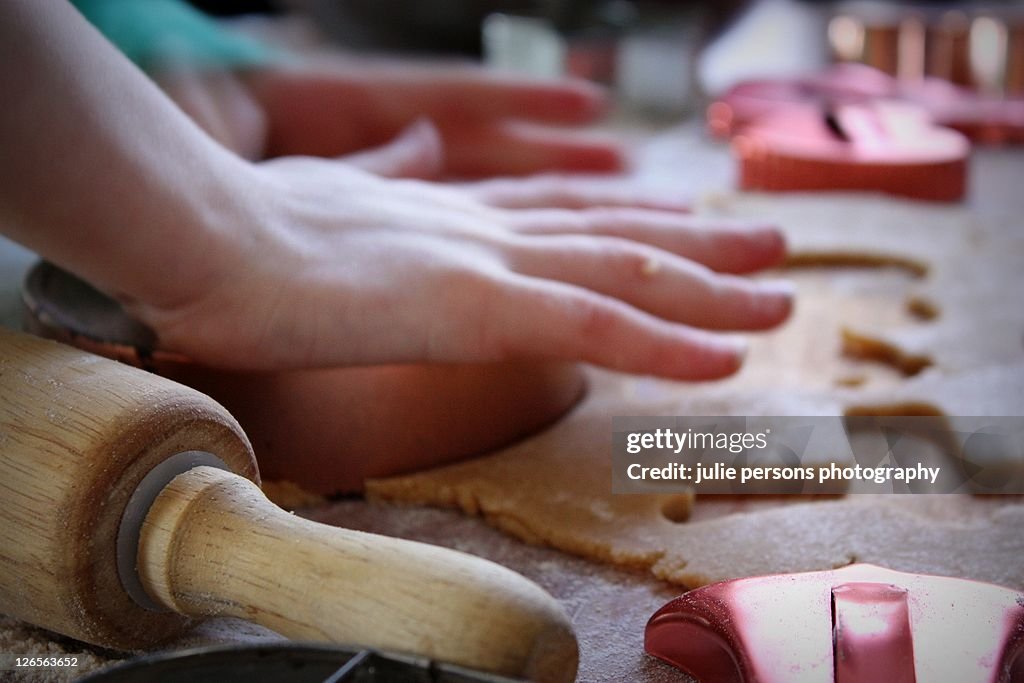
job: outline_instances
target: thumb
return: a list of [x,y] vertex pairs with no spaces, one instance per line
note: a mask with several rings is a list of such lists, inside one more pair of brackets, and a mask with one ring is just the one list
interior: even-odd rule
[[441,174],[444,164],[443,142],[437,129],[429,119],[421,118],[401,131],[395,138],[382,146],[339,157],[339,160],[351,164],[369,172],[386,177],[435,178]]

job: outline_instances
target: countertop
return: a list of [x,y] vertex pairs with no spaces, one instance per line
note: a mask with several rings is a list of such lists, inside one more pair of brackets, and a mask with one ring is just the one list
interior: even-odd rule
[[[448,511],[405,507],[348,499],[300,513],[333,524],[435,543],[486,557],[520,572],[539,583],[559,599],[573,619],[581,647],[580,680],[596,683],[602,681],[677,681],[688,680],[677,671],[644,655],[642,647],[643,627],[650,615],[681,590],[650,577],[579,559],[551,549],[529,546],[493,529],[480,520]],[[628,133],[638,142],[638,162],[632,180],[644,186],[692,194],[730,190],[732,166],[724,145],[706,139],[698,125],[690,124],[655,133],[637,128]],[[976,151],[971,165],[971,188],[968,206],[979,211],[1024,215],[1024,195],[1019,188],[1024,172],[1024,152],[1005,149],[989,149]],[[16,328],[20,323],[18,286],[34,255],[0,238],[0,324]],[[20,624],[0,617],[0,652],[11,652],[14,647],[48,648],[57,651],[93,653],[90,661],[97,666],[112,655]],[[278,639],[273,632],[228,620],[213,620],[172,646]]]

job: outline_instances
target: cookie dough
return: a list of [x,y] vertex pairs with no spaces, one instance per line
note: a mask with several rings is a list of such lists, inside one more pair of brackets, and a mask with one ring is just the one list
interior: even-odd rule
[[[1023,587],[1024,507],[1018,499],[942,495],[791,498],[762,496],[694,498],[688,495],[611,495],[611,417],[618,415],[945,415],[955,430],[957,415],[1024,415],[1024,311],[1017,301],[1024,258],[1024,235],[1008,216],[978,216],[969,209],[858,196],[831,195],[826,197],[731,197],[714,202],[719,213],[777,220],[786,227],[798,269],[789,272],[800,288],[794,318],[780,331],[755,339],[744,371],[728,381],[691,385],[592,371],[590,396],[572,415],[542,434],[489,457],[415,475],[371,482],[367,491],[377,499],[462,508],[527,541],[549,545],[585,557],[648,570],[660,578],[688,586],[761,573],[826,569],[861,560],[908,571],[955,575]],[[845,327],[884,346],[895,358],[920,357],[930,362],[913,373],[877,357],[852,357],[843,353]],[[922,317],[907,310],[908,298],[925,298],[942,311],[941,316]],[[834,256],[814,262],[818,254],[850,255],[849,260]]]

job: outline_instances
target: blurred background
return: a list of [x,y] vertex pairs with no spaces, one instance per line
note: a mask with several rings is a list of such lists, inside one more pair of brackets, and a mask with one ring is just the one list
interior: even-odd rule
[[624,103],[644,109],[678,113],[697,110],[711,97],[745,79],[795,75],[814,71],[832,62],[861,62],[905,81],[933,77],[999,97],[1024,96],[1024,2],[967,3],[815,2],[804,0],[709,1],[659,0],[349,0],[194,0],[193,4],[206,12],[254,25],[254,16],[271,16],[292,26],[289,39],[311,44],[329,43],[342,49],[430,56],[475,58],[497,68],[544,76],[572,74],[610,85]]

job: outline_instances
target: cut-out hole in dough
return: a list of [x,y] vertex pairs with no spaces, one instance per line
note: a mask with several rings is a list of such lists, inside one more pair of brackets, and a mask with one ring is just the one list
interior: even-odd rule
[[842,387],[854,388],[862,386],[867,382],[867,376],[861,374],[851,375],[838,376],[835,380],[835,385]]
[[890,404],[862,405],[849,406],[844,411],[844,416],[850,417],[946,417],[945,413],[932,404],[925,402],[908,401]]
[[682,494],[673,496],[664,502],[661,508],[662,515],[668,520],[674,523],[683,523],[689,520],[693,504],[692,496]]
[[901,255],[882,253],[864,252],[824,251],[820,252],[807,251],[790,254],[783,263],[786,268],[813,268],[818,267],[841,268],[894,268],[902,270],[914,278],[923,278],[929,273],[929,265],[925,262]]
[[933,364],[932,359],[924,355],[911,354],[886,341],[875,338],[844,328],[841,332],[842,345],[841,349],[844,356],[852,359],[878,362],[888,365],[908,377],[916,375]]
[[[859,433],[878,432],[880,428],[888,428],[890,435],[885,437],[887,441],[896,433],[900,440],[910,437],[935,450],[929,455],[920,445],[914,447],[914,460],[939,464],[944,471],[952,468],[967,480],[955,484],[966,484],[975,495],[994,494],[1005,497],[1007,492],[1017,493],[1024,484],[1024,469],[1021,446],[1014,436],[991,427],[969,432],[955,429],[956,426],[944,412],[927,402],[907,402],[889,404],[850,406],[845,411],[847,432],[853,448]],[[904,417],[927,419],[903,420]]]
[[[950,484],[948,474],[962,458],[957,436],[947,415],[930,403],[908,401],[902,403],[863,405],[846,409],[844,423],[852,452],[889,457],[893,464],[915,462],[921,465],[939,467],[935,482],[927,481],[906,482],[907,491],[918,493],[939,493]],[[851,492],[857,492],[855,483]]]
[[915,318],[922,321],[932,321],[939,317],[940,310],[937,304],[930,300],[920,296],[911,296],[906,302],[906,309],[909,314]]

